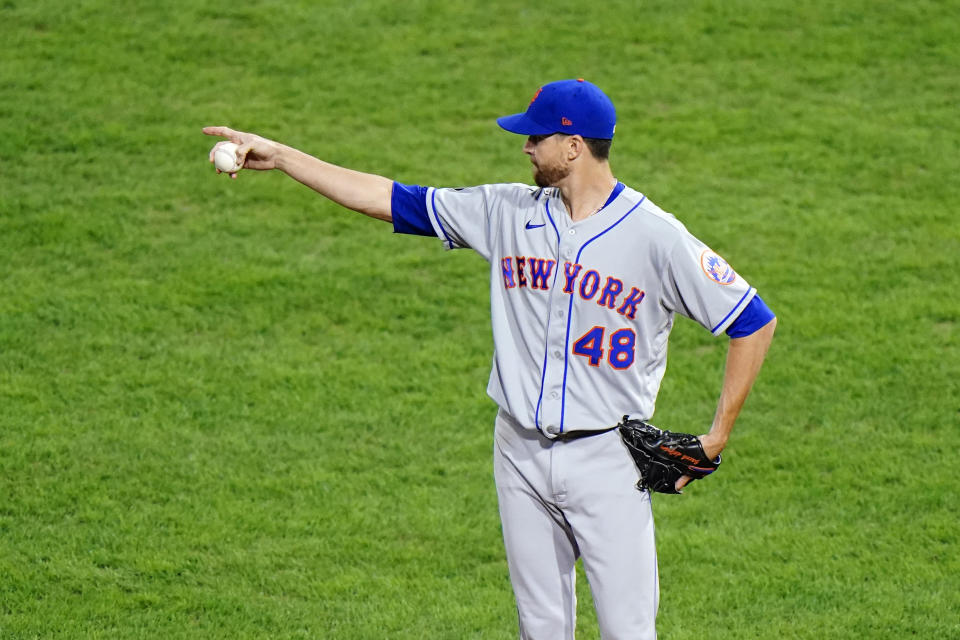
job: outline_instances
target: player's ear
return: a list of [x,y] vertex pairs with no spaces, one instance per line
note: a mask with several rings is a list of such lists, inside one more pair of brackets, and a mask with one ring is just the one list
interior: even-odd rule
[[586,149],[586,144],[581,135],[570,135],[566,140],[567,144],[567,155],[568,161],[576,160]]

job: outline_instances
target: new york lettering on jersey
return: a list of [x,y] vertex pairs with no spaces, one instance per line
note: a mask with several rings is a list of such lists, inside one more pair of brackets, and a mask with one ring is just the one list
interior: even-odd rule
[[[630,319],[635,319],[637,306],[644,298],[646,292],[636,287],[630,287],[629,293],[624,296],[619,295],[625,290],[623,280],[612,276],[603,277],[596,269],[584,270],[583,265],[569,262],[563,263],[563,292],[570,295],[577,293],[583,301],[590,301],[596,298],[599,306],[612,310]],[[528,287],[544,291],[549,290],[552,272],[556,263],[555,259],[518,256],[508,256],[501,259],[501,267],[504,288],[508,289]],[[603,279],[604,284],[601,290],[600,283]]]

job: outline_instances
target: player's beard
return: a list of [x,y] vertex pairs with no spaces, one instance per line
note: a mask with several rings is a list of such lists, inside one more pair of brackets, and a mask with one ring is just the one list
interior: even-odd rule
[[541,188],[546,187],[555,186],[562,180],[568,176],[571,172],[570,166],[558,164],[552,166],[548,165],[541,166],[534,164],[534,182]]

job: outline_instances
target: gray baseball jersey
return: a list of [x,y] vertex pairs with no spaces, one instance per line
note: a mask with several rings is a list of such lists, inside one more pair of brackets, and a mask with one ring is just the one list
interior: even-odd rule
[[471,247],[490,262],[492,323],[495,351],[487,393],[525,428],[539,430],[549,437],[568,431],[601,429],[615,425],[625,414],[650,419],[666,365],[668,337],[676,312],[693,319],[715,334],[723,333],[757,293],[722,258],[692,235],[678,220],[635,190],[618,185],[613,198],[597,214],[576,223],[569,218],[558,189],[502,184],[460,189],[426,189],[427,212],[436,233],[448,248]]

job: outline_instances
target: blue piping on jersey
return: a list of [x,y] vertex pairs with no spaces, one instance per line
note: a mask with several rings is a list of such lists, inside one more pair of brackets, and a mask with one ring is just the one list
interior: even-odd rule
[[545,207],[546,213],[548,220],[551,224],[557,236],[557,247],[558,267],[559,265],[559,248],[560,236],[558,228],[550,212],[549,207],[549,198],[545,202]]
[[[549,198],[545,200],[545,209],[547,218],[551,224],[557,236],[557,266],[551,286],[551,295],[556,289],[556,283],[560,268],[560,236],[559,231],[549,209]],[[540,391],[535,411],[535,425],[538,431],[542,431],[540,425],[540,411],[542,404],[543,390],[544,392],[543,383],[546,372],[549,350],[545,343],[544,357],[541,375]],[[552,319],[548,311],[547,323],[545,330],[546,335],[549,335],[549,330]]]
[[744,295],[731,310],[716,326],[711,329],[711,333],[715,334],[718,329],[727,321],[740,306],[743,302],[751,293],[755,293],[755,290],[752,288],[748,288],[748,291]]
[[451,249],[454,247],[454,242],[446,231],[444,226],[437,213],[435,201],[436,189],[434,188],[431,194],[431,206],[433,210],[433,214]]
[[[561,413],[559,433],[563,433],[565,424],[565,405],[568,367],[569,349],[570,326],[572,321],[572,311],[574,296],[576,294],[571,294],[568,304],[567,322],[565,342],[564,359],[564,371],[563,382],[561,392]],[[583,252],[588,245],[608,232],[618,225],[646,200],[644,194],[640,201],[629,210],[618,220],[610,226],[583,244],[578,251],[576,258],[576,263],[579,264]],[[541,380],[541,396],[542,392],[543,380]]]

